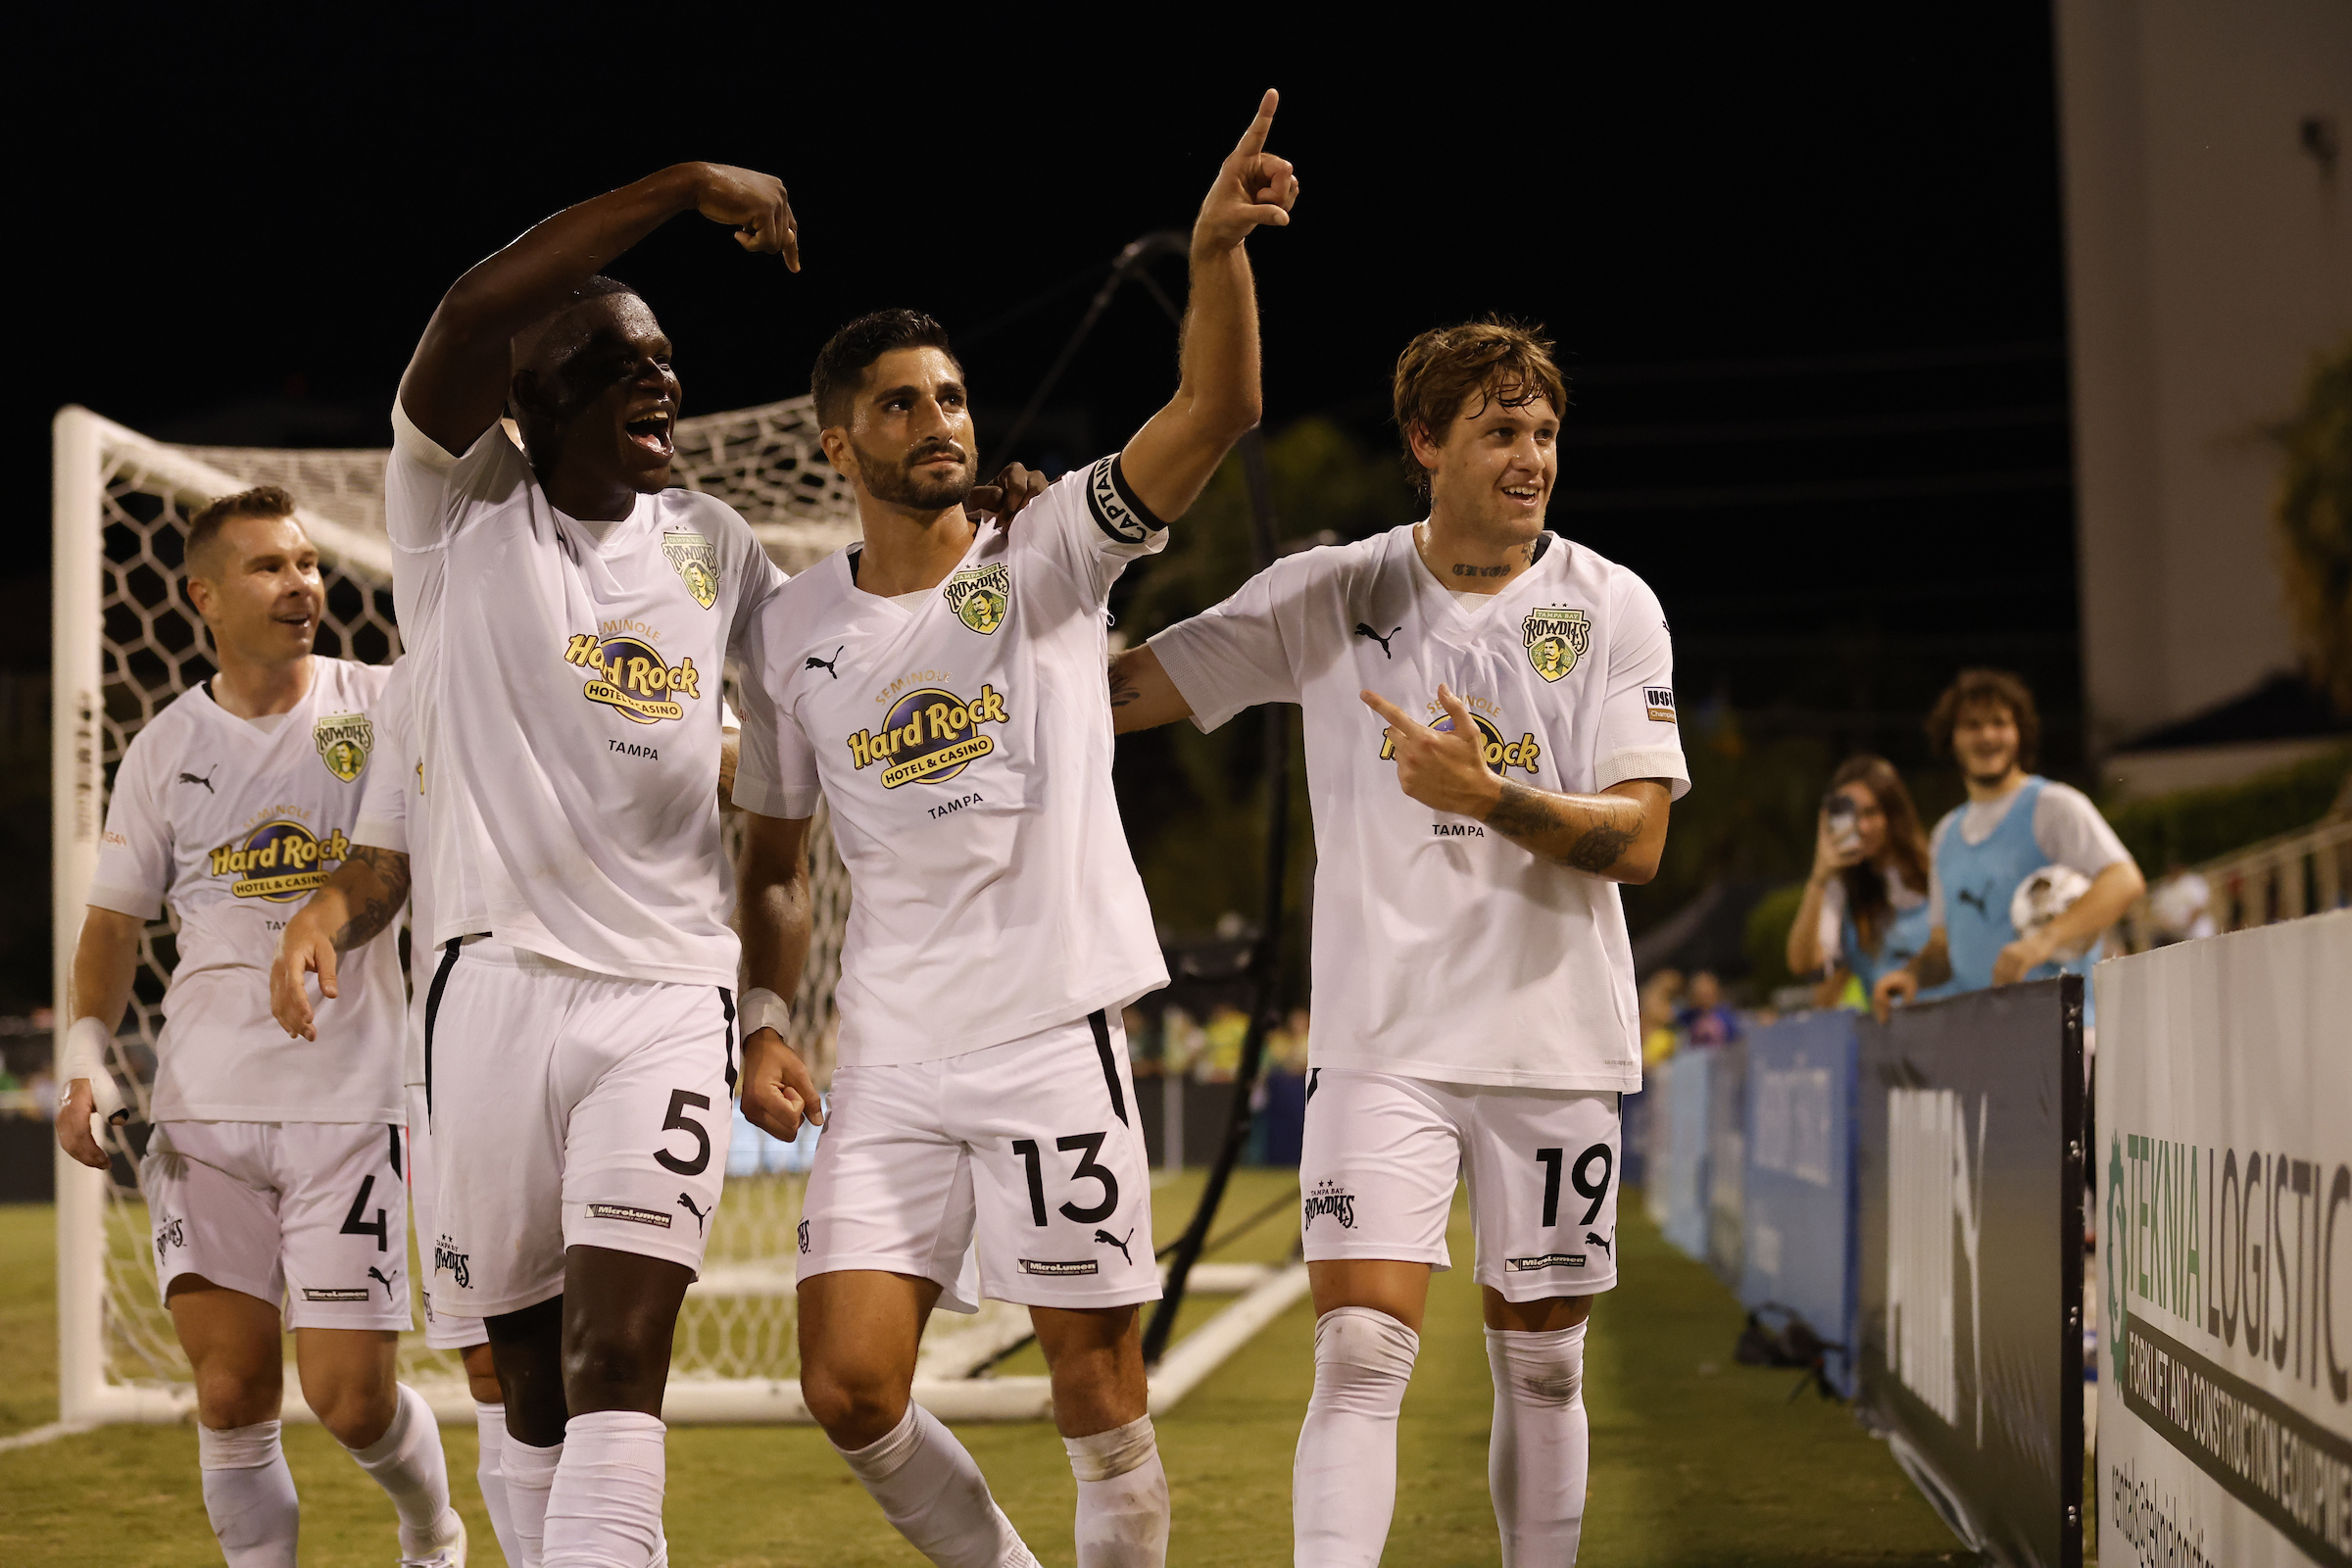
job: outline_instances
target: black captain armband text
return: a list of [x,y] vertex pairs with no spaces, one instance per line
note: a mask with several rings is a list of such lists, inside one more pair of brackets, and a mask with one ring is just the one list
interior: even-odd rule
[[1098,526],[1114,541],[1130,544],[1141,543],[1151,534],[1166,528],[1136,496],[1125,479],[1119,453],[1101,459],[1093,467],[1086,482],[1089,510]]

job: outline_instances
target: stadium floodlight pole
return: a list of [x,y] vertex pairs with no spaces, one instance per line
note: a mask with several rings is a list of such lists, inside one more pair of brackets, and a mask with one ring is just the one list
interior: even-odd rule
[[1009,455],[1032,423],[1076,353],[1123,284],[1131,278],[1141,281],[1172,320],[1181,326],[1181,314],[1170,299],[1143,270],[1160,256],[1189,254],[1189,236],[1175,230],[1159,230],[1145,234],[1124,247],[1112,263],[1109,275],[1100,287],[1080,322],[1055,359],[1004,440],[1004,450]]
[[[1234,1167],[1246,1146],[1253,1120],[1252,1102],[1262,1066],[1265,1043],[1277,1001],[1276,986],[1286,890],[1290,782],[1290,751],[1286,705],[1266,704],[1263,712],[1268,819],[1261,922],[1250,955],[1252,1005],[1234,1083],[1225,1139],[1212,1165],[1191,1224],[1175,1244],[1163,1294],[1143,1336],[1142,1350],[1147,1365],[1156,1364],[1166,1348],[1193,1266],[1200,1255]],[[1264,570],[1278,554],[1270,478],[1261,431],[1253,428],[1238,443],[1250,504],[1256,569]],[[1182,1080],[1163,1080],[1167,1093],[1182,1093]]]

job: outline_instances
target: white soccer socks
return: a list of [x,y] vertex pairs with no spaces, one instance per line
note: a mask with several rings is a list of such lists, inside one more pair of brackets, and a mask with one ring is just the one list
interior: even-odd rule
[[508,1553],[514,1568],[542,1568],[545,1530],[553,1484],[565,1445],[539,1447],[524,1444],[509,1433],[501,1447],[501,1467],[515,1545]]
[[632,1568],[653,1563],[663,1548],[662,1504],[665,1482],[665,1427],[660,1418],[643,1412],[612,1410],[574,1415],[567,1421],[561,1464],[557,1467],[545,1517],[543,1568]]
[[477,1485],[502,1551],[511,1564],[520,1563],[519,1545],[515,1538],[502,1464],[502,1451],[508,1441],[505,1404],[476,1402],[478,1456],[476,1474]]
[[433,1413],[420,1395],[406,1385],[396,1385],[396,1409],[389,1427],[372,1446],[346,1450],[391,1498],[398,1514],[400,1542],[404,1557],[429,1560],[434,1552],[452,1544],[462,1534],[464,1526],[450,1504],[446,1460]]
[[1341,1307],[1324,1314],[1315,1325],[1315,1383],[1298,1443],[1294,1473],[1295,1561],[1298,1568],[1371,1568],[1379,1562],[1393,1515],[1396,1497],[1397,1418],[1418,1349],[1418,1334],[1389,1315],[1367,1307]]
[[1063,1441],[1077,1484],[1076,1568],[1164,1568],[1170,1519],[1169,1491],[1149,1415],[1104,1433]]
[[224,1430],[198,1426],[200,1467],[206,1511],[229,1568],[295,1568],[299,1516],[297,1494],[280,1444],[281,1422],[274,1420]]
[[1575,1562],[1585,1508],[1590,1459],[1589,1422],[1581,1389],[1586,1323],[1562,1330],[1539,1333],[1487,1330],[1485,1340],[1495,1393],[1490,1455],[1490,1486],[1500,1534],[1503,1568],[1550,1568]]
[[906,1416],[889,1434],[861,1449],[837,1449],[900,1534],[940,1568],[1036,1568],[1035,1561],[1009,1521],[996,1504],[976,1464],[958,1441],[930,1413],[910,1402]]

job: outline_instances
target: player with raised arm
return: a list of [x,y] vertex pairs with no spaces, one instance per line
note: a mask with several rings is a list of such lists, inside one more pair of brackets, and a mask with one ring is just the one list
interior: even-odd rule
[[[429,879],[416,875],[421,861],[410,857],[411,842],[423,838],[422,780],[409,685],[415,666],[405,661],[394,665],[375,712],[375,763],[368,775],[349,855],[286,925],[270,974],[272,1014],[290,1036],[316,1039],[318,1009],[306,988],[306,974],[316,972],[324,1002],[339,998],[341,958],[357,948],[374,952],[375,940],[409,910],[419,956],[432,923]],[[476,1409],[478,1487],[503,1550],[512,1561],[518,1558],[500,1460],[506,1438],[505,1408],[482,1321],[435,1305],[428,1269],[423,1293],[427,1348],[459,1351]],[[433,1222],[436,1185],[424,1074],[423,1039],[430,982],[415,984],[405,1018],[402,1078],[409,1141],[409,1187],[422,1250],[428,1254],[439,1232]],[[420,956],[416,976],[422,982],[430,970]]]
[[805,1070],[776,1025],[806,957],[806,832],[821,795],[855,891],[838,985],[840,1064],[800,1227],[800,1345],[807,1404],[894,1526],[936,1564],[980,1568],[1035,1562],[962,1446],[909,1398],[919,1337],[935,1303],[970,1311],[981,1295],[1027,1305],[1051,1370],[1054,1415],[1078,1483],[1076,1561],[1085,1568],[1162,1563],[1169,1499],[1150,1418],[1135,1307],[1158,1296],[1145,1155],[1119,1016],[1123,1004],[1166,982],[1149,909],[1116,812],[1104,667],[1106,594],[1129,560],[1157,551],[1230,447],[1259,416],[1256,313],[1244,240],[1259,223],[1285,223],[1298,187],[1289,164],[1262,151],[1277,101],[1271,91],[1203,203],[1194,231],[1179,390],[1122,450],[1054,482],[1008,533],[968,523],[959,505],[973,478],[974,434],[962,370],[938,323],[912,311],[884,311],[849,323],[820,353],[813,381],[825,453],[855,487],[864,540],[795,578],[760,618],[735,797],[749,813],[741,918],[747,961],[745,1114],[758,1127],[790,1138],[809,1104]]
[[722,662],[782,580],[740,516],[715,498],[668,486],[681,391],[669,342],[643,299],[600,270],[672,217],[692,211],[732,227],[744,249],[798,258],[784,187],[764,173],[687,163],[555,215],[468,271],[442,299],[401,381],[384,490],[400,619],[408,649],[427,811],[417,854],[433,902],[424,1062],[436,1163],[434,1307],[485,1319],[507,1408],[504,1477],[523,1563],[661,1563],[665,1433],[660,1417],[677,1309],[702,1258],[722,1180],[739,944],[724,920],[717,789]]
[[314,1041],[289,1041],[270,1018],[269,969],[287,908],[350,855],[365,783],[384,768],[377,732],[387,670],[312,653],[325,598],[318,558],[284,490],[270,485],[213,502],[192,518],[185,549],[187,597],[211,632],[220,672],[158,714],[131,742],[118,775],[70,981],[72,1024],[59,1141],[83,1165],[108,1166],[92,1126],[93,1105],[116,1095],[104,1053],[130,1000],[142,931],[168,902],[180,923],[151,1106],[154,1131],[141,1166],[162,1296],[194,1373],[204,1503],[231,1568],[292,1568],[299,1527],[298,1497],[280,1445],[284,1324],[293,1331],[303,1395],[313,1410],[395,1502],[403,1563],[463,1565],[466,1531],[449,1501],[445,1459],[430,1407],[394,1378],[398,1333],[410,1326],[400,1060],[401,975],[392,943],[368,945],[347,969],[341,997],[319,1010]]
[[1494,1403],[1489,1474],[1506,1566],[1572,1562],[1581,1530],[1590,1450],[1581,1376],[1591,1298],[1614,1285],[1620,1094],[1642,1086],[1632,951],[1616,886],[1656,874],[1672,797],[1689,787],[1677,731],[1668,631],[1654,594],[1630,570],[1544,529],[1565,386],[1542,336],[1494,319],[1422,333],[1399,357],[1394,409],[1429,516],[1356,544],[1316,549],[1279,561],[1223,603],[1120,657],[1111,669],[1111,700],[1121,732],[1191,716],[1205,731],[1259,702],[1301,705],[1317,848],[1308,1098],[1301,1165],[1303,1244],[1317,1311],[1314,1386],[1296,1456],[1295,1561],[1316,1567],[1377,1563],[1395,1507],[1396,1419],[1416,1355],[1431,1271],[1449,1266],[1445,1229],[1458,1173],[1469,1180]]

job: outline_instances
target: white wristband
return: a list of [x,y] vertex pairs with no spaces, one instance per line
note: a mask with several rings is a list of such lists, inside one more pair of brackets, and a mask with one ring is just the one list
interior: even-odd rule
[[102,1122],[127,1120],[128,1108],[109,1067],[107,1059],[114,1036],[98,1018],[86,1016],[74,1020],[68,1032],[66,1048],[60,1064],[59,1079],[68,1089],[76,1078],[89,1082],[91,1089],[94,1118]]
[[751,1036],[762,1028],[772,1028],[789,1044],[791,1038],[789,1004],[773,991],[763,988],[755,988],[745,993],[741,999],[738,1011],[739,1038],[748,1042]]

